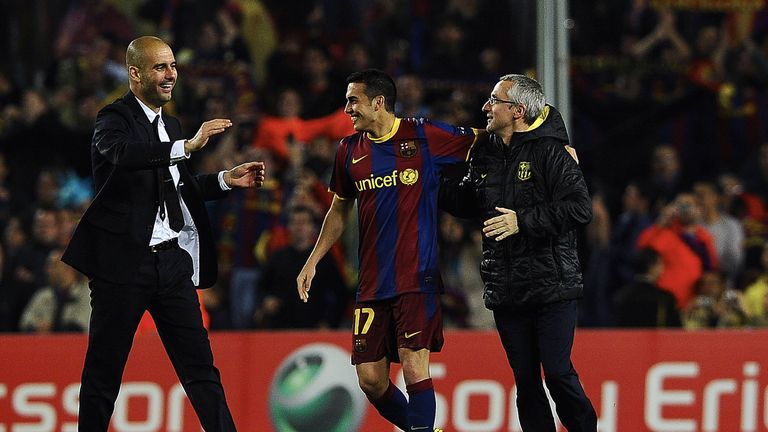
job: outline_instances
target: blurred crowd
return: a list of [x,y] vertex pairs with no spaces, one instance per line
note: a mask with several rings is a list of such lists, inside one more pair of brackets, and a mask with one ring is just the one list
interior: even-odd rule
[[[56,2],[12,0],[1,22],[0,42],[11,60],[0,66],[0,331],[82,331],[88,326],[88,282],[57,260],[74,226],[94,193],[90,177],[90,140],[96,111],[127,91],[124,49],[135,36],[152,33],[168,40],[177,55],[179,79],[169,108],[190,134],[207,118],[232,118],[234,127],[192,159],[200,172],[213,172],[246,160],[265,160],[269,171],[265,188],[232,191],[226,200],[210,204],[221,269],[217,285],[200,293],[210,329],[338,328],[349,324],[357,274],[355,226],[319,266],[310,303],[299,303],[294,280],[311,249],[331,199],[327,185],[338,139],[354,131],[343,110],[346,75],[372,66],[387,71],[398,81],[397,116],[428,117],[458,125],[484,128],[485,120],[480,108],[498,78],[505,73],[535,71],[536,1],[454,0],[322,0],[290,2],[271,0],[213,0],[204,2],[159,0],[73,0]],[[582,233],[580,246],[586,286],[579,324],[586,326],[682,327],[689,328],[759,326],[768,324],[768,212],[768,91],[768,13],[760,2],[722,2],[723,8],[693,1],[571,1],[571,57],[572,119],[569,130],[593,194],[594,220]],[[484,309],[479,271],[480,235],[475,224],[440,214],[440,237],[446,326],[464,328],[491,328],[492,316]]]
[[593,196],[594,219],[584,234],[585,299],[582,303],[581,326],[677,327],[694,328],[758,326],[766,323],[768,256],[766,250],[766,204],[768,196],[768,16],[764,2],[639,1],[603,2],[592,9],[575,0],[571,5],[574,22],[571,76],[574,115],[571,129]]

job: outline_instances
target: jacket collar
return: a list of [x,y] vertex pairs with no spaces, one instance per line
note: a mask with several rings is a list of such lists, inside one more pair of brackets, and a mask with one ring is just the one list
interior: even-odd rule
[[[151,129],[152,125],[145,112],[139,103],[134,93],[129,90],[122,98],[123,103],[127,105],[138,122],[144,126],[149,134],[149,136],[155,136]],[[174,141],[181,138],[181,131],[177,126],[179,122],[167,121],[170,116],[163,113],[162,117],[165,128],[171,141]]]
[[135,98],[143,113],[150,123],[154,122],[154,120],[159,114],[161,124],[163,120],[162,115],[162,108],[160,108],[159,112],[155,113],[152,109],[147,106],[141,101]]
[[563,142],[564,144],[569,142],[568,134],[561,115],[555,108],[550,105],[546,105],[545,108],[539,116],[527,130],[513,133],[510,148],[523,143],[542,138],[548,138],[557,140]]
[[140,105],[134,93],[129,90],[122,98],[123,102],[130,108],[132,112],[137,118],[142,119],[146,121],[151,124],[147,119],[146,115],[144,111]]
[[541,113],[533,123],[526,131],[527,132],[534,130],[541,126],[547,118],[549,114],[549,105],[545,105],[545,106]]

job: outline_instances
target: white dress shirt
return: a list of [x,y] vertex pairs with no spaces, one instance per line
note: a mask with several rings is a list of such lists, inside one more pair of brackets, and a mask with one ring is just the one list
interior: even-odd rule
[[[199,285],[199,255],[200,245],[198,233],[190,213],[181,195],[178,194],[185,225],[180,232],[174,231],[170,226],[169,217],[161,219],[159,206],[156,215],[152,235],[150,239],[149,246],[155,245],[178,237],[180,247],[187,251],[193,259],[194,270],[192,280],[195,285]],[[180,174],[176,162],[190,157],[184,150],[184,139],[173,142],[170,157],[171,163],[168,168],[171,174],[175,186],[178,190],[180,179]],[[151,124],[157,115],[161,115],[158,124],[158,134],[161,142],[170,142],[162,116],[162,107],[157,114],[137,98],[138,102]],[[231,189],[223,180],[224,171],[220,171],[218,175],[219,184],[223,191]],[[165,215],[169,215],[166,207]]]

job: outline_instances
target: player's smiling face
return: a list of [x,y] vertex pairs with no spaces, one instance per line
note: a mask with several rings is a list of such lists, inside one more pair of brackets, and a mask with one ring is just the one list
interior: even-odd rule
[[376,122],[376,112],[373,101],[371,101],[365,93],[365,84],[361,83],[349,83],[346,94],[346,100],[345,111],[351,118],[355,131],[362,132],[372,132],[374,123]]

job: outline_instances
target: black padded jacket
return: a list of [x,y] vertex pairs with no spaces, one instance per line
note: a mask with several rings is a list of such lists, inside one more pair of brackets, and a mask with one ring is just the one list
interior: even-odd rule
[[458,217],[479,219],[483,221],[500,214],[495,208],[501,207],[513,210],[517,213],[520,232],[501,241],[483,236],[483,252],[480,268],[485,287],[484,300],[487,308],[492,309],[502,306],[524,306],[542,304],[581,297],[583,290],[581,270],[578,257],[576,228],[589,223],[592,217],[591,199],[580,167],[564,147],[569,142],[565,125],[560,114],[552,106],[548,106],[528,131],[514,133],[509,145],[505,145],[498,137],[492,134],[476,144],[471,154],[466,175],[460,180],[445,178],[440,188],[439,207]]

